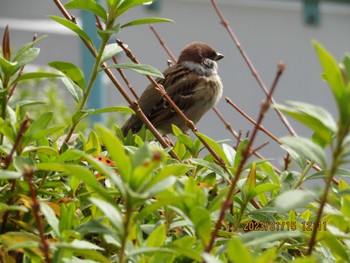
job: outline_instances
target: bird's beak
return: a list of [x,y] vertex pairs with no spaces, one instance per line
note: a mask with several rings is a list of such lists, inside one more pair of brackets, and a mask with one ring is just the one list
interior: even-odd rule
[[215,61],[217,61],[225,57],[221,54],[219,53],[218,52],[214,58]]

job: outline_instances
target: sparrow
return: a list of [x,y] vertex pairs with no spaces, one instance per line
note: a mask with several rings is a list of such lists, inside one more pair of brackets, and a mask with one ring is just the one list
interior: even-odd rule
[[[218,68],[217,61],[225,57],[216,51],[205,43],[195,42],[184,47],[178,59],[177,63],[165,70],[163,73],[164,78],[157,78],[156,82],[163,86],[169,96],[179,108],[193,123],[197,123],[205,113],[213,107],[218,101],[222,95],[223,87],[221,80],[218,74]],[[188,131],[188,127],[183,120],[155,88],[151,83],[145,90],[138,100],[138,103],[143,112],[161,134],[167,134],[172,132],[172,124],[176,125],[184,132]],[[134,133],[140,130],[143,124],[142,120],[136,115],[132,115],[126,122],[122,128],[122,131],[125,137],[130,130]]]

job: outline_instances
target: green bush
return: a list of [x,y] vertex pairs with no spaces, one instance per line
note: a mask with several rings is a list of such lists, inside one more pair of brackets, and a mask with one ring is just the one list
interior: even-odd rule
[[[106,0],[106,9],[93,0],[73,0],[60,8],[86,10],[96,15],[103,29],[98,30],[102,45],[97,50],[85,32],[74,23],[74,19],[66,13],[66,18],[56,17],[51,18],[76,33],[89,48],[96,59],[91,76],[86,80],[79,68],[70,63],[57,61],[49,63],[58,73],[40,71],[27,73],[23,68],[38,56],[40,50],[34,46],[41,38],[24,45],[13,55],[11,51],[9,29],[5,29],[0,57],[0,151],[2,155],[0,174],[0,262],[283,262],[348,262],[350,257],[349,231],[350,227],[350,188],[341,177],[348,177],[350,172],[340,167],[349,162],[350,92],[350,57],[346,56],[340,64],[317,42],[313,43],[324,71],[323,78],[329,84],[340,114],[337,121],[322,107],[299,102],[291,102],[276,107],[314,131],[312,138],[282,137],[283,147],[295,164],[279,171],[267,160],[248,161],[254,135],[249,139],[242,140],[236,148],[215,141],[200,133],[193,140],[174,126],[173,130],[176,140],[172,147],[164,148],[148,130],[143,129],[137,134],[124,137],[117,126],[112,130],[98,124],[87,135],[85,117],[108,112],[133,113],[131,109],[124,107],[112,107],[100,109],[87,109],[85,105],[97,75],[104,70],[123,95],[124,89],[110,75],[109,68],[130,69],[145,75],[161,76],[160,72],[147,65],[135,64],[109,64],[103,63],[124,50],[117,44],[108,44],[112,35],[118,34],[121,29],[140,24],[170,21],[162,18],[141,19],[122,25],[117,22],[122,13],[131,11],[134,6],[149,2],[145,0],[130,1]],[[76,103],[76,110],[69,110],[63,102],[58,102],[53,109],[50,103],[58,92],[53,78],[62,80]],[[322,191],[310,191],[303,188],[304,182],[320,178],[326,180]],[[45,85],[38,99],[34,97],[22,87],[31,86]],[[332,160],[327,160],[326,149],[331,151]],[[204,148],[210,149],[210,154],[199,154]],[[313,173],[312,166],[321,168]],[[262,116],[267,107],[262,107]],[[292,172],[289,167],[297,167]]]

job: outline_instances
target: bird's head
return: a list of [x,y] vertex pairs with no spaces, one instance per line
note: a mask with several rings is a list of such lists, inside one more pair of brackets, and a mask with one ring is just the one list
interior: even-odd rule
[[[192,67],[194,67],[199,64],[203,67],[204,70],[209,70],[217,71],[217,64],[216,62],[224,57],[223,55],[217,52],[207,44],[200,42],[194,42],[184,47],[178,59],[178,63],[181,64]],[[196,70],[196,68],[193,69]]]

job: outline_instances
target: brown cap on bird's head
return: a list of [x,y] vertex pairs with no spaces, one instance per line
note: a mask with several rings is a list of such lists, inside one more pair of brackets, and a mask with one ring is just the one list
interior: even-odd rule
[[201,42],[194,42],[184,47],[178,59],[178,63],[180,63],[186,61],[190,61],[198,63],[202,63],[204,59],[210,59],[216,61],[221,60],[224,56],[221,54],[216,52],[216,51],[206,44]]

